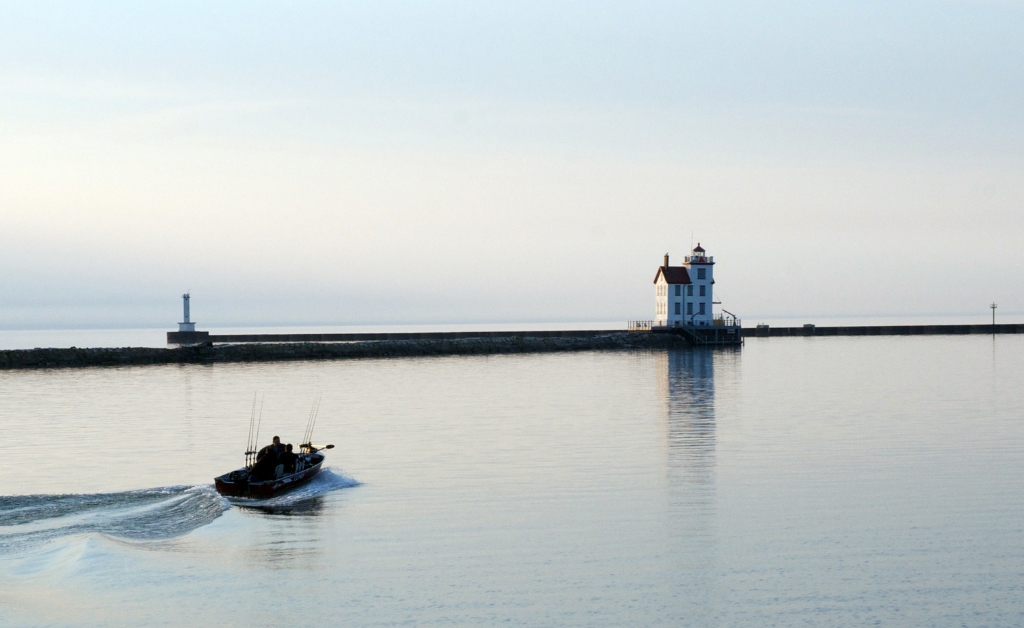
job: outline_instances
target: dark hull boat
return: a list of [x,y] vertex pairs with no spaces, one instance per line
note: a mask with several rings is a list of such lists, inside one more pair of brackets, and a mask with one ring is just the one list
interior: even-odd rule
[[[262,401],[259,405],[259,415],[257,415],[257,400],[254,395],[245,457],[246,466],[215,478],[216,490],[223,496],[257,498],[270,498],[293,489],[312,480],[319,472],[326,456],[320,450],[332,449],[335,445],[327,445],[321,448],[314,447],[311,440],[320,404],[319,397],[314,402],[307,423],[302,443],[297,454],[292,454],[292,445],[283,446],[276,435],[272,444],[256,452],[255,447],[258,441],[262,414]],[[285,469],[285,462],[290,467]]]
[[269,498],[284,493],[309,481],[319,473],[325,457],[321,452],[299,454],[296,464],[296,471],[291,473],[283,472],[279,475],[275,473],[275,477],[270,479],[258,479],[251,475],[251,468],[247,467],[230,472],[215,478],[216,489],[221,495],[234,497]]

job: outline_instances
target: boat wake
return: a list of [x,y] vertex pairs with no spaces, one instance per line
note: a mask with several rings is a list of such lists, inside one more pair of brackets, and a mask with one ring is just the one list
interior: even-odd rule
[[301,509],[306,505],[332,491],[357,486],[359,482],[345,474],[340,469],[332,468],[324,468],[312,480],[284,494],[267,499],[261,499],[234,497],[228,498],[229,503],[242,507],[254,508],[272,512],[286,512],[296,509]]
[[33,546],[46,541],[72,535],[96,533],[127,540],[164,540],[184,535],[217,519],[230,505],[209,485],[157,488],[113,493],[54,495],[0,496],[0,553],[7,553]]
[[114,493],[49,495],[0,496],[0,554],[7,554],[30,548],[51,540],[82,534],[100,534],[119,539],[134,541],[166,540],[185,535],[214,521],[234,504],[274,512],[301,511],[319,503],[318,498],[331,491],[358,485],[357,481],[338,470],[324,469],[314,479],[286,494],[265,500],[233,498],[229,501],[217,493],[212,485],[180,486],[137,490]]

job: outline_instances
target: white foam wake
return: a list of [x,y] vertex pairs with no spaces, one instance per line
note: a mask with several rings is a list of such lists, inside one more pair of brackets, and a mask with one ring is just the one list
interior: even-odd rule
[[129,540],[156,540],[172,538],[186,534],[217,519],[230,505],[208,485],[154,488],[114,493],[51,495],[0,496],[0,554],[14,551],[53,539],[76,534],[98,533]]

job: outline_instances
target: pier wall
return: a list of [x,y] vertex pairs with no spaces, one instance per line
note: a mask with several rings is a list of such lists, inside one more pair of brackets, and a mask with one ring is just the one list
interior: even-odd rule
[[935,335],[998,334],[1011,334],[1024,333],[1024,324],[981,324],[977,325],[911,325],[889,326],[837,326],[821,327],[810,325],[799,327],[742,328],[743,337],[809,336],[834,336]]
[[283,342],[186,346],[171,348],[83,348],[12,350],[0,351],[0,370],[34,368],[130,366],[135,365],[279,361],[429,356],[529,353],[602,350],[633,350],[679,348],[690,346],[685,339],[674,335],[632,333],[623,331],[607,332],[552,332],[558,335],[538,336],[538,332],[525,332],[515,336],[481,337],[476,332],[468,337],[417,339],[394,339],[344,342]]
[[211,334],[205,331],[187,332],[167,332],[167,344],[201,344],[205,343],[220,344],[247,343],[297,343],[316,342],[320,343],[341,342],[408,340],[448,340],[471,339],[558,338],[587,338],[625,333],[620,330],[572,330],[550,331],[468,331],[434,332],[328,333],[262,334]]
[[[136,365],[334,359],[456,355],[478,355],[541,352],[683,348],[693,345],[691,339],[672,333],[583,330],[579,331],[492,332],[432,332],[412,333],[216,335],[205,332],[168,332],[168,342],[195,345],[166,348],[60,348],[17,350],[0,350],[0,370],[35,368],[129,366]],[[946,325],[741,328],[742,337],[845,336],[1006,334],[1024,333],[1024,324],[999,324],[995,325]]]
[[[413,340],[436,341],[443,340],[551,338],[586,338],[622,334],[622,330],[562,330],[558,331],[485,331],[429,332],[342,333],[306,334],[257,334],[217,335],[205,331],[187,332],[167,332],[168,345],[264,343],[344,343],[374,341],[406,341]],[[974,325],[835,326],[820,327],[812,325],[793,327],[739,328],[741,337],[811,336],[938,335],[1024,333],[1024,324]],[[730,328],[709,326],[689,328],[696,332],[707,335],[723,332],[734,333],[735,327]],[[664,333],[682,333],[678,327],[652,330]]]

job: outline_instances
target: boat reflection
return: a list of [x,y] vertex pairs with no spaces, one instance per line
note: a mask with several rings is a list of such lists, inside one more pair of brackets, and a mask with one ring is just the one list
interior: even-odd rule
[[243,514],[252,519],[261,531],[261,541],[244,547],[244,562],[252,568],[278,570],[296,569],[315,570],[326,568],[327,564],[324,559],[325,544],[330,536],[327,531],[331,517],[326,516],[328,509],[324,495],[288,503],[273,505],[244,505],[239,509]]
[[323,514],[325,510],[325,500],[323,496],[318,496],[291,503],[282,503],[266,505],[255,503],[235,503],[245,511],[254,514],[277,516],[306,517],[314,517]]

